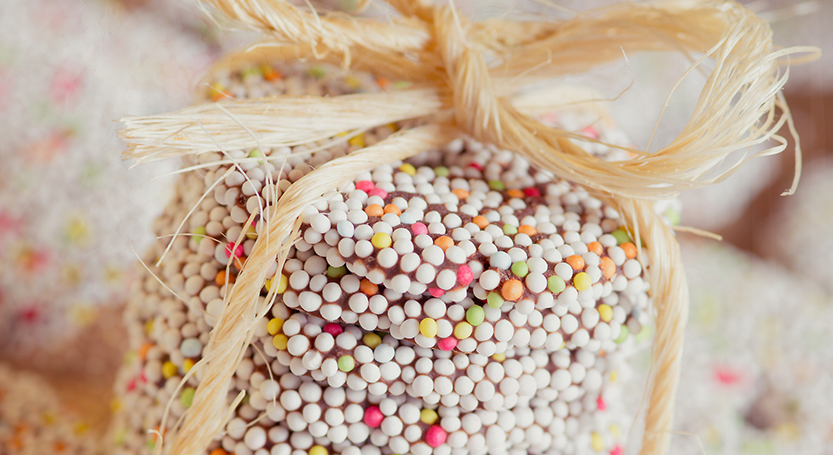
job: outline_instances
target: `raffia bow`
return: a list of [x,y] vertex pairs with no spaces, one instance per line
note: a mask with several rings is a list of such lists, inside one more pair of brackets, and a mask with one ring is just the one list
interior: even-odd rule
[[[211,334],[204,359],[193,369],[202,379],[170,452],[177,455],[200,454],[223,428],[239,399],[230,408],[227,399],[230,381],[252,337],[255,321],[267,312],[275,296],[272,292],[263,307],[257,303],[269,266],[277,260],[281,270],[306,205],[380,164],[395,162],[443,145],[461,133],[522,155],[534,165],[582,185],[619,210],[635,234],[649,265],[656,324],[642,454],[664,454],[668,448],[688,307],[688,292],[678,246],[672,231],[653,213],[652,200],[677,196],[680,191],[721,181],[748,159],[748,148],[774,138],[778,145],[758,154],[783,152],[788,142],[775,133],[792,118],[780,91],[788,77],[781,60],[794,53],[815,51],[808,48],[774,50],[768,25],[737,3],[713,1],[648,4],[628,3],[600,9],[564,22],[469,21],[450,6],[435,6],[421,0],[386,0],[401,16],[381,21],[335,13],[322,16],[278,0],[205,0],[227,16],[266,34],[270,40],[230,59],[266,54],[283,59],[302,58],[335,61],[397,80],[411,81],[412,87],[394,92],[323,98],[285,96],[202,105],[163,115],[122,119],[126,127],[120,134],[129,145],[125,156],[141,162],[220,150],[299,145],[328,138],[344,131],[362,130],[406,119],[430,119],[426,124],[404,130],[374,145],[330,161],[290,186],[263,214],[267,222],[234,286],[225,295],[225,306]],[[611,162],[594,157],[576,143],[588,139],[563,130],[545,127],[513,106],[514,97],[525,89],[557,76],[580,73],[638,51],[678,51],[698,56],[697,65],[710,59],[714,63],[693,115],[681,134],[668,146],[652,153],[631,149],[632,160]],[[736,150],[741,154],[728,169],[718,172],[717,168]]]

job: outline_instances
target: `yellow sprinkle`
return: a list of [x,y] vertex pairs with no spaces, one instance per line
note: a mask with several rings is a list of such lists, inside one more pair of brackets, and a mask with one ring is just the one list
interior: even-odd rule
[[591,285],[591,279],[589,275],[584,272],[580,272],[573,277],[573,283],[575,287],[578,291],[583,291],[589,289]]
[[320,445],[316,445],[312,447],[309,450],[308,454],[311,455],[328,455],[328,450],[322,446]]
[[281,350],[285,350],[287,346],[288,340],[286,336],[282,334],[278,334],[273,337],[273,345],[276,349]]
[[399,126],[395,123],[391,123],[387,125],[390,128],[395,132],[399,130]]
[[591,433],[591,445],[593,449],[597,452],[601,452],[604,448],[604,442],[602,436],[596,432]]
[[52,412],[45,412],[42,417],[43,417],[43,420],[46,425],[51,425],[55,423],[56,421],[56,415]]
[[336,134],[335,137],[343,137],[348,135],[350,133],[346,131],[345,132],[341,132]]
[[399,170],[409,175],[413,176],[416,174],[416,170],[414,166],[408,163],[406,163],[399,167]]
[[122,404],[120,400],[116,398],[115,398],[111,400],[110,405],[110,409],[112,412],[116,412],[120,410],[122,406]]
[[438,415],[436,411],[429,409],[422,409],[420,415],[420,420],[424,423],[430,425],[435,423],[438,419]]
[[363,340],[364,344],[373,349],[379,345],[382,341],[381,337],[374,333],[368,333],[363,336]]
[[[280,279],[280,283],[277,290],[276,289],[276,294],[280,294],[284,293],[287,288],[288,284],[288,278],[283,274],[281,274]],[[265,285],[267,291],[271,291],[271,285],[272,279],[267,279]]]
[[153,327],[153,320],[149,320],[144,324],[145,333],[149,333],[148,334],[152,331]]
[[268,322],[267,326],[267,330],[269,334],[274,336],[279,333],[283,326],[284,320],[279,318],[273,318]]
[[390,235],[386,233],[382,232],[378,232],[371,237],[371,242],[375,248],[381,249],[386,248],[391,246],[392,242]]
[[454,336],[459,339],[465,339],[471,336],[473,330],[471,325],[467,322],[460,322],[456,324],[454,331]]
[[612,382],[616,382],[618,379],[618,370],[615,370],[610,373],[610,381]]
[[419,327],[420,333],[424,336],[428,338],[432,338],[436,336],[438,329],[436,321],[432,318],[424,318],[420,323]]
[[355,90],[361,88],[363,84],[361,80],[354,76],[349,76],[344,79],[344,81],[348,87]]
[[609,322],[612,318],[612,309],[609,305],[605,304],[601,304],[598,308],[598,311],[601,319],[605,322]]
[[174,376],[178,373],[178,368],[170,361],[166,361],[162,367],[162,372],[164,379],[168,379]]
[[566,342],[563,341],[561,345],[557,350],[563,349],[566,345]]
[[89,425],[83,422],[80,422],[75,425],[75,433],[78,435],[82,435],[88,431],[90,427],[89,426]]
[[365,147],[364,133],[361,133],[353,137],[348,141],[351,146],[354,146]]
[[195,363],[193,360],[189,359],[184,359],[182,369],[184,373],[188,373],[193,367]]
[[506,357],[505,354],[501,353],[500,354],[496,354],[492,355],[492,359],[499,362],[503,362],[504,361]]
[[251,225],[250,225],[248,229],[247,228],[246,237],[249,239],[257,239],[258,235],[255,226]]
[[617,424],[613,423],[611,424],[610,424],[608,429],[610,433],[613,438],[618,440],[621,436],[621,429]]

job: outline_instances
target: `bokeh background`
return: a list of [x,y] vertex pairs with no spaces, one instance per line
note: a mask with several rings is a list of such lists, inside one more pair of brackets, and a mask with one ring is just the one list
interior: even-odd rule
[[[85,422],[91,434],[101,433],[108,419],[111,381],[125,351],[119,313],[137,254],[149,243],[149,227],[169,196],[170,177],[157,178],[174,169],[175,163],[133,169],[118,156],[123,148],[115,133],[120,117],[164,112],[186,106],[204,71],[226,50],[237,48],[253,36],[220,29],[191,0],[1,0],[0,5],[0,283],[0,361],[42,375],[60,393],[59,405]],[[833,1],[760,0],[746,4],[771,21],[776,43],[782,46],[815,45],[828,52],[818,62],[794,67],[785,92],[801,139],[804,167],[797,193],[789,198],[780,195],[791,183],[794,171],[793,139],[786,153],[754,159],[721,184],[684,193],[682,224],[723,235],[722,243],[680,232],[693,297],[672,454],[833,454],[833,355],[829,335],[833,320],[833,185],[833,32]],[[686,59],[671,55],[637,55],[571,82],[593,83],[611,103],[615,117],[637,146],[646,147],[667,97],[686,68]],[[456,4],[477,19],[499,16],[565,18],[602,1],[573,1],[460,0]],[[666,143],[682,130],[704,79],[694,74],[670,98],[651,149]],[[633,360],[637,370],[629,386],[638,391],[648,364],[646,351]],[[641,411],[638,392],[630,404],[636,417]],[[376,1],[367,14],[386,14]]]

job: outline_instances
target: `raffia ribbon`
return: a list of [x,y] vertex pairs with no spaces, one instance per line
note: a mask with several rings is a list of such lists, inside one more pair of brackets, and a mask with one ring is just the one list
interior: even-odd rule
[[[225,15],[267,35],[269,39],[252,51],[233,56],[230,60],[313,58],[340,63],[413,84],[411,88],[389,93],[320,98],[286,96],[199,106],[164,115],[123,119],[126,128],[119,133],[129,145],[125,156],[141,162],[220,150],[305,144],[348,130],[360,130],[406,119],[429,119],[425,125],[403,130],[380,143],[331,161],[296,182],[263,213],[266,224],[234,286],[225,295],[225,306],[212,332],[205,357],[195,368],[202,380],[169,453],[177,455],[201,454],[233,414],[227,399],[230,381],[251,340],[255,321],[269,310],[257,302],[269,266],[277,260],[281,270],[305,206],[379,164],[398,161],[444,144],[461,134],[516,152],[538,167],[580,184],[619,210],[635,234],[649,265],[656,324],[642,454],[663,455],[668,449],[688,306],[688,292],[678,246],[672,231],[653,213],[653,199],[675,197],[680,191],[721,181],[748,159],[748,147],[773,139],[779,144],[759,154],[779,153],[788,142],[776,133],[785,123],[792,126],[789,111],[780,91],[787,79],[783,60],[794,53],[816,53],[812,48],[774,49],[768,24],[737,3],[717,1],[676,1],[653,4],[629,3],[603,8],[564,22],[469,21],[450,6],[431,5],[422,0],[386,0],[401,15],[381,21],[335,13],[322,16],[278,0],[204,0]],[[566,131],[545,127],[513,106],[513,97],[540,82],[562,75],[580,73],[638,51],[680,51],[714,63],[690,122],[670,145],[652,153],[631,149],[634,159],[609,163],[589,154],[577,143],[589,140]],[[734,151],[740,154],[728,170],[716,171]]]

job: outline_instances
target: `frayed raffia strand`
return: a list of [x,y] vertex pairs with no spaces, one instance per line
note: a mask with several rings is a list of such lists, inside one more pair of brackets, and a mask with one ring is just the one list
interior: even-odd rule
[[[443,120],[452,117],[458,129],[478,139],[514,151],[538,167],[585,186],[621,211],[638,240],[645,241],[656,319],[651,385],[641,453],[662,455],[668,448],[687,310],[688,294],[676,239],[653,212],[650,199],[674,196],[683,190],[721,181],[749,158],[747,148],[773,138],[780,144],[761,153],[777,153],[785,149],[787,140],[775,134],[790,116],[779,93],[788,75],[780,69],[786,57],[809,48],[773,49],[769,26],[737,3],[717,1],[665,2],[653,5],[629,3],[607,7],[562,23],[529,25],[499,22],[471,23],[448,7],[433,6],[424,1],[389,0],[404,17],[385,22],[339,16],[322,16],[298,10],[281,0],[209,0],[223,13],[269,35],[276,43],[261,43],[254,53],[236,56],[238,61],[272,53],[353,63],[353,67],[417,84]],[[624,52],[677,50],[692,56],[696,66],[713,65],[693,115],[681,134],[669,145],[654,153],[635,151],[634,159],[608,163],[587,153],[574,140],[585,140],[567,131],[547,128],[512,106],[511,96],[533,83],[559,75],[579,73],[620,58]],[[322,191],[335,188],[333,170],[345,168],[344,178],[437,145],[448,138],[444,134],[426,135],[429,127],[449,132],[437,125],[404,131],[402,135],[326,164],[289,187],[267,221],[267,236],[259,236],[245,268],[225,299],[227,303],[211,335],[208,364],[190,410],[171,451],[174,455],[197,455],[221,431],[229,412],[226,400],[229,380],[252,334],[257,297],[269,265],[277,258],[280,267],[290,244],[287,240],[301,213],[297,202],[320,196]],[[293,122],[284,115],[264,121],[262,116],[283,101],[298,102],[292,96],[258,101],[238,101],[181,112],[176,116],[126,120],[127,157],[150,160],[156,157],[198,154],[218,147],[230,149],[255,145],[270,147],[316,141],[332,130],[312,126],[321,123],[319,116],[361,130],[391,122],[414,97],[415,91],[392,92],[381,113],[348,108],[341,97],[312,99],[309,105],[336,107],[335,115],[319,111],[314,113],[292,112],[299,123],[266,126],[277,121]],[[717,170],[736,150],[741,156],[726,171]],[[305,120],[308,131],[285,129],[285,125],[303,126]],[[206,131],[214,147],[196,133]],[[423,110],[414,109],[413,117],[425,115]],[[375,157],[382,146],[389,152]],[[293,45],[277,48],[277,43]]]
[[333,160],[323,165],[316,171],[305,176],[293,184],[272,207],[266,210],[267,222],[264,233],[259,236],[236,282],[224,298],[224,307],[212,331],[204,356],[211,360],[203,365],[202,377],[184,424],[174,441],[170,454],[200,454],[214,437],[222,432],[228,417],[227,397],[230,381],[250,342],[258,313],[258,299],[270,265],[277,260],[281,271],[291,244],[290,236],[302,218],[303,210],[323,195],[351,181],[359,174],[380,165],[405,159],[427,150],[440,147],[460,135],[455,129],[438,125],[428,125],[402,131],[374,145]]

